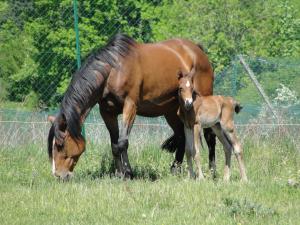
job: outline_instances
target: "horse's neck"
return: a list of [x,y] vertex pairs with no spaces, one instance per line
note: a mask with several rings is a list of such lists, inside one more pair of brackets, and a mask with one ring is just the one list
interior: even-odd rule
[[[92,108],[99,102],[101,94],[103,90],[105,83],[105,82],[108,77],[109,76],[104,76],[100,73],[95,73],[90,75],[91,76],[95,76],[95,85],[92,90],[93,91],[87,91],[83,94],[87,94],[88,92],[88,95],[84,96],[84,104],[83,104],[76,106],[76,110],[80,117],[80,126],[82,126],[82,125],[89,114]],[[71,98],[75,98],[76,93],[73,92],[69,97],[71,100]],[[108,74],[110,73],[111,69],[111,67],[110,66]],[[75,106],[70,106],[73,107]]]

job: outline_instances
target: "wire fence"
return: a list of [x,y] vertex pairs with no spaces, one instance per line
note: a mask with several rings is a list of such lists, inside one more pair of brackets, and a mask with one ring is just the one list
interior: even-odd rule
[[[119,32],[126,33],[141,42],[147,42],[156,41],[153,35],[152,23],[157,22],[157,18],[152,15],[161,1],[146,1],[142,3],[138,1],[89,0],[79,1],[63,0],[65,1],[14,1],[10,2],[12,10],[8,10],[0,20],[1,29],[10,26],[11,33],[6,34],[5,42],[10,48],[1,45],[0,61],[10,55],[14,57],[10,61],[17,59],[21,65],[7,65],[0,69],[0,97],[2,101],[0,109],[0,146],[13,146],[28,143],[45,143],[49,126],[47,122],[47,116],[56,112],[72,75],[92,50],[103,47],[113,35]],[[298,59],[284,58],[260,58],[246,57],[246,61],[254,72],[267,94],[271,98],[273,106],[281,116],[281,121],[276,121],[271,116],[255,87],[236,58],[221,71],[215,74],[215,94],[229,95],[234,96],[241,102],[244,108],[241,114],[236,116],[236,120],[240,131],[244,134],[248,134],[253,126],[262,133],[266,133],[286,127],[294,135],[300,131],[299,123],[300,113],[299,93],[300,81],[300,67]],[[152,135],[154,140],[163,141],[171,132],[163,118],[140,118],[136,120],[132,136],[142,141],[144,135]],[[107,132],[103,127],[103,123],[96,108],[87,117],[86,125],[87,139],[99,143],[108,139]],[[145,133],[136,132],[142,128]],[[180,15],[185,19],[189,15]],[[194,41],[201,41],[195,36]],[[4,51],[11,51],[9,55]]]

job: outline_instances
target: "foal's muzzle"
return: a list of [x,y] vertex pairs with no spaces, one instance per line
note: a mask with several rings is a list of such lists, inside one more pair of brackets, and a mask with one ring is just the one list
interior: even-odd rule
[[184,106],[186,110],[190,110],[192,108],[193,104],[193,100],[191,99],[186,99],[184,103]]

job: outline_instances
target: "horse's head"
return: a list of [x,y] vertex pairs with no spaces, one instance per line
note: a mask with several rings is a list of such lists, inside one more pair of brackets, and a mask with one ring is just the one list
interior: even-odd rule
[[49,131],[48,140],[48,152],[49,158],[52,164],[52,172],[54,176],[58,177],[64,181],[69,179],[72,175],[73,170],[80,156],[85,149],[85,141],[81,135],[77,138],[72,137],[69,132],[67,125],[66,120],[63,114],[59,114],[57,117],[49,116],[48,119],[52,124],[52,125]]
[[194,97],[193,88],[193,78],[191,73],[184,73],[181,71],[178,72],[179,89],[179,93],[178,91],[179,97],[179,101],[180,105],[184,107],[186,110],[190,110],[192,108],[193,104]]

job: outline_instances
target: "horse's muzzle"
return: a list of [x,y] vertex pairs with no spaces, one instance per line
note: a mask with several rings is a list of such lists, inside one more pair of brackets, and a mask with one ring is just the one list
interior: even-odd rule
[[54,176],[58,178],[59,181],[61,181],[65,182],[70,180],[73,174],[72,172],[58,173],[56,173],[55,171]]

